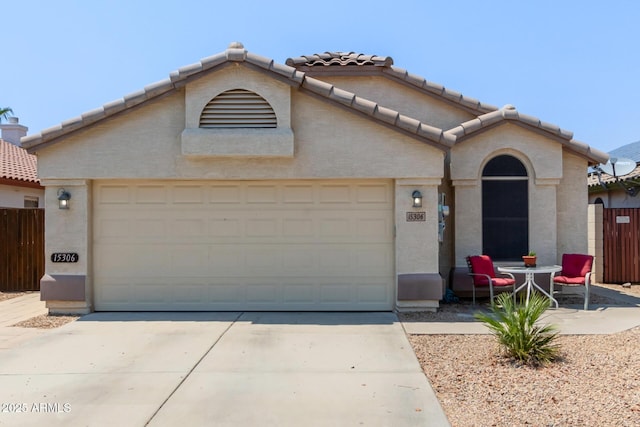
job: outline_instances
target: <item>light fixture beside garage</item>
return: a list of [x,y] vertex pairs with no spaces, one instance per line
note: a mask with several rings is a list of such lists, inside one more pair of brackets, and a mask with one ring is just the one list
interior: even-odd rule
[[69,209],[69,201],[71,197],[70,193],[67,192],[64,188],[60,188],[57,193],[58,195],[59,209]]
[[413,206],[413,207],[418,208],[418,207],[422,207],[422,195],[420,191],[416,190],[412,192]]

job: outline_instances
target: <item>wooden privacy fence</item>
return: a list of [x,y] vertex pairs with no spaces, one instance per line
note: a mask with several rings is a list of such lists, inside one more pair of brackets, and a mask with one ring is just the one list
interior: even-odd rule
[[0,291],[24,291],[39,290],[40,279],[44,272],[45,263],[44,254],[44,209],[9,209],[1,208],[0,213]]
[[603,210],[603,234],[604,258],[603,281],[609,283],[640,282],[640,208],[612,208]]

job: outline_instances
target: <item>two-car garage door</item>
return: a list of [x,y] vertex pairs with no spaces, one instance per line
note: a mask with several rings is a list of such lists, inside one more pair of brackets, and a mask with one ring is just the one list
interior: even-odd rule
[[393,183],[388,180],[336,181],[99,181],[94,183],[94,300],[96,310],[387,310],[393,308],[394,290]]

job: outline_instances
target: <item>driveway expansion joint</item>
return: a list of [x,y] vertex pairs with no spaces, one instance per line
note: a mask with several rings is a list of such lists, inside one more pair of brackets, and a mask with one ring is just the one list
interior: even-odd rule
[[240,312],[235,319],[232,320],[228,326],[217,338],[198,360],[191,368],[187,373],[174,388],[154,412],[144,425],[147,426],[151,423],[156,416],[165,405],[184,383],[190,376],[193,372],[200,364],[203,360],[218,343],[226,334],[231,328],[244,314],[244,312]]

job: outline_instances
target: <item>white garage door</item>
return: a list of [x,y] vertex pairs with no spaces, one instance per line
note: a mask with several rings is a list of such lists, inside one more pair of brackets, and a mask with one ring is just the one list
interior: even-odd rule
[[386,310],[392,309],[394,297],[393,185],[391,181],[216,181],[196,182],[190,181],[96,182],[94,188],[94,282],[96,310]]

